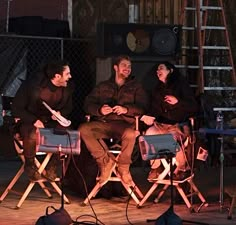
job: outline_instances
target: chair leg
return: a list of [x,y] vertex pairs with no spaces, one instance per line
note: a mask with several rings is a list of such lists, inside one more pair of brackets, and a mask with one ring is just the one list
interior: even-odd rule
[[12,189],[15,184],[23,173],[24,171],[24,163],[20,168],[17,173],[11,181],[3,193],[0,198],[0,201],[1,203]]
[[209,205],[207,204],[205,198],[204,197],[198,189],[192,179],[190,180],[188,180],[188,182],[191,186],[194,192],[198,194],[197,195],[201,201],[201,202],[205,204],[205,206]]
[[141,200],[138,204],[137,207],[139,208],[143,207],[142,206],[154,191],[155,191],[159,184],[156,182],[155,182],[149,190]]
[[48,189],[44,184],[43,182],[39,181],[38,183],[42,189],[48,197],[49,198],[53,197],[52,196]]
[[187,206],[191,211],[192,207],[192,206],[188,199],[188,198],[181,187],[178,185],[176,185],[176,188],[184,201]]
[[161,198],[164,194],[168,188],[170,186],[167,184],[166,183],[160,192],[159,192],[158,196],[154,199],[154,203],[158,203],[159,202]]
[[140,201],[136,195],[135,192],[136,194],[138,190],[138,193],[142,196],[143,196],[141,192],[136,186],[137,185],[133,185],[132,188],[124,183],[121,179],[120,181],[124,187],[127,191],[128,193],[133,199],[136,203],[137,204],[141,203],[140,202]]
[[[61,196],[62,195],[62,191],[56,183],[57,182],[50,182],[50,183],[58,194]],[[67,198],[65,194],[63,196],[65,202],[68,204],[70,203],[69,199]]]
[[95,197],[98,192],[99,192],[102,187],[99,183],[98,181],[95,186],[84,201],[81,205],[84,206],[93,198]]
[[236,202],[235,199],[236,201],[236,197],[232,197],[231,203],[228,215],[227,219],[231,220],[232,218],[233,209]]
[[16,209],[19,209],[26,198],[32,189],[35,184],[36,183],[31,182],[30,183],[27,187],[24,193],[16,206]]

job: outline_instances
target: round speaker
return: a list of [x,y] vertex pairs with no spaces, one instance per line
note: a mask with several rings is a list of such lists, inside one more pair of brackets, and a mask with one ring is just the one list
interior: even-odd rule
[[154,54],[163,55],[171,55],[175,54],[176,50],[177,42],[176,32],[178,32],[174,29],[165,28],[161,28],[156,31],[155,31],[153,36],[152,39],[152,50]]
[[150,45],[150,38],[148,32],[146,32],[143,30],[135,30],[134,32],[130,32],[127,34],[126,41],[127,45],[129,49],[130,50],[135,53],[142,53],[148,50],[148,49]]
[[123,38],[121,34],[113,34],[112,37],[112,43],[113,43],[115,47],[121,47],[122,46],[124,42]]

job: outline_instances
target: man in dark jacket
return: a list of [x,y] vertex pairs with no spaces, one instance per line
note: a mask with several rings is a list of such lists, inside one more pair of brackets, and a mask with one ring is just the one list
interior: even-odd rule
[[87,97],[85,101],[85,111],[92,116],[96,120],[82,124],[79,128],[82,140],[85,142],[87,148],[96,160],[100,171],[99,183],[104,184],[106,183],[111,175],[115,163],[108,153],[107,149],[104,149],[99,142],[99,139],[104,138],[119,138],[121,141],[121,152],[118,161],[117,171],[124,183],[131,185],[132,183],[132,178],[129,169],[131,162],[131,156],[134,146],[136,137],[135,126],[135,116],[144,114],[147,108],[148,98],[142,86],[130,77],[131,71],[131,62],[129,56],[120,56],[115,59],[113,67],[115,72],[115,76],[112,76],[110,79],[100,83],[94,89]]
[[[36,128],[51,128],[59,126],[57,120],[42,103],[44,101],[53,109],[66,118],[72,109],[72,90],[71,86],[68,82],[71,77],[70,70],[68,63],[61,61],[55,61],[46,65],[38,75],[37,79],[28,80],[23,83],[17,92],[12,105],[12,112],[14,117],[20,119],[19,124],[20,134],[23,140],[23,146],[24,150],[23,152],[25,159],[25,171],[31,180],[38,180],[42,178],[38,172],[34,161],[36,153]],[[55,157],[53,157],[49,163],[47,169],[47,173],[46,177],[52,180],[56,179],[56,174]]]
[[[160,62],[158,66],[156,71],[158,82],[155,88],[153,89],[151,97],[151,107],[149,111],[150,116],[144,116],[141,118],[147,125],[152,126],[146,131],[146,135],[152,135],[161,134],[172,133],[177,140],[181,142],[185,140],[185,134],[181,130],[179,124],[185,122],[198,111],[198,105],[196,101],[193,93],[189,85],[183,77],[179,73],[177,69],[171,63],[167,62]],[[183,179],[190,174],[189,168],[186,162],[186,158],[183,150],[179,150],[176,155],[177,167],[174,173],[174,179],[179,180]],[[151,170],[148,179],[153,180],[157,179],[162,170],[160,166],[160,159],[151,160]]]

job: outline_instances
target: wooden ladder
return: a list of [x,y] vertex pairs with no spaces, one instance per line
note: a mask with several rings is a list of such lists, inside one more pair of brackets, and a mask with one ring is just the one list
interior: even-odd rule
[[[195,52],[196,57],[194,61],[196,64],[188,65],[188,70],[197,70],[197,78],[196,83],[197,93],[203,93],[206,91],[232,91],[236,90],[236,77],[232,53],[226,21],[224,9],[222,0],[213,1],[209,0],[193,0],[191,1],[185,0],[183,4],[182,11],[180,19],[180,23],[183,24],[183,39],[186,39],[187,36],[192,38],[192,44],[181,47],[185,53],[185,57],[189,55],[185,52]],[[186,35],[188,32],[192,32],[191,35]],[[217,79],[212,76],[217,74]],[[213,6],[209,5],[214,2]],[[193,25],[188,25],[192,22]],[[214,21],[216,24],[212,25]],[[191,16],[188,16],[190,12]],[[185,63],[186,65],[186,58]]]

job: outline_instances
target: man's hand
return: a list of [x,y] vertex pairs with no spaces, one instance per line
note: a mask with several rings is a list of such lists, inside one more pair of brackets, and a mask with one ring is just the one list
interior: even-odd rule
[[[51,116],[52,120],[57,120],[57,117],[54,115]],[[55,112],[59,115],[61,115],[60,111]]]
[[100,111],[102,115],[107,115],[113,112],[113,110],[109,105],[105,104],[101,107]]
[[44,128],[44,124],[41,122],[43,121],[37,120],[34,124],[35,127],[38,128]]
[[128,111],[129,110],[125,107],[121,106],[117,105],[119,106],[114,106],[112,109],[114,114],[115,112],[117,115],[126,114]]
[[178,100],[175,96],[171,95],[166,95],[164,99],[164,101],[172,105],[174,105],[178,103]]

